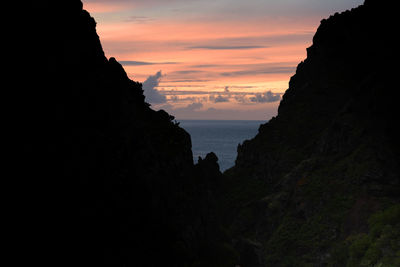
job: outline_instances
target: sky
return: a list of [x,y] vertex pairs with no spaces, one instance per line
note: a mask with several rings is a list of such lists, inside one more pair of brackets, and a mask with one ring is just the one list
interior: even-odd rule
[[267,120],[276,115],[279,102],[289,83],[290,77],[294,75],[297,65],[306,58],[306,48],[312,45],[312,38],[322,19],[362,4],[364,0],[178,0],[83,0],[84,7],[96,20],[98,34],[107,57],[115,57],[123,66],[131,80],[142,82],[146,100],[155,110],[164,109],[179,119]]

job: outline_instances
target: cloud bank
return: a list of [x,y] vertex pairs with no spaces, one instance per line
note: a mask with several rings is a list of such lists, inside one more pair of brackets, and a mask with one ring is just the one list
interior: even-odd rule
[[161,71],[159,71],[154,75],[149,76],[145,81],[144,81],[142,86],[147,103],[148,102],[151,104],[155,104],[166,103],[167,100],[165,95],[160,94],[160,93],[156,88],[159,84],[162,75]]
[[279,101],[281,98],[281,94],[276,93],[272,93],[270,90],[262,94],[255,94],[255,96],[254,97],[250,97],[250,100],[251,102],[266,103]]

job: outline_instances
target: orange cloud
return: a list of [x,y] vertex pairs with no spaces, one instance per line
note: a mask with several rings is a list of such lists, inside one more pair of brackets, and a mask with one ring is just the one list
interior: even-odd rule
[[[289,79],[294,74],[297,63],[303,60],[306,56],[305,48],[311,45],[312,35],[318,23],[313,24],[308,21],[301,23],[288,20],[274,21],[266,19],[250,19],[241,22],[220,20],[214,21],[181,20],[174,18],[147,18],[138,23],[132,22],[125,18],[107,23],[98,23],[98,32],[107,56],[112,56],[123,63],[126,71],[131,78],[143,82],[156,73],[162,70],[163,77],[154,89],[162,93],[167,90],[174,90],[188,93],[165,97],[165,101],[172,111],[177,111],[193,103],[201,101],[201,107],[192,112],[201,112],[205,116],[210,113],[209,109],[218,105],[218,109],[250,111],[256,111],[261,115],[263,107],[276,108],[279,102],[273,103],[262,103],[262,101],[248,101],[252,97],[261,99],[268,90],[274,93],[282,93],[287,89]],[[187,94],[194,91],[215,92],[223,92],[228,85],[231,92],[251,92],[252,95],[238,97],[214,94],[212,101],[207,94],[201,97]],[[118,9],[118,5],[101,4],[89,7],[99,12],[113,12]]]
[[128,3],[120,3],[111,1],[109,2],[83,2],[83,8],[95,16],[100,14],[103,13],[109,13],[122,11],[126,9],[128,7],[133,7],[133,3],[126,4]]

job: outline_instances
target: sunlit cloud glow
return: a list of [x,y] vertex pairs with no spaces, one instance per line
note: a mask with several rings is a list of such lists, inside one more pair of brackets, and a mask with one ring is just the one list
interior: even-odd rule
[[363,0],[320,0],[249,1],[229,0],[117,0],[113,1],[101,0],[83,0],[84,6],[97,21],[97,30],[107,57],[115,57],[122,65],[131,79],[142,82],[146,99],[154,109],[164,108],[178,118],[225,119],[257,119],[265,120],[275,115],[282,95],[288,87],[289,78],[295,73],[297,64],[306,58],[306,48],[312,44],[312,37],[322,19],[330,15],[362,4]]

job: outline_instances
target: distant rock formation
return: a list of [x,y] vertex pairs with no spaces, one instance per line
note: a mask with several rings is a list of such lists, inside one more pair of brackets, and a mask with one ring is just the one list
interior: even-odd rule
[[[235,247],[243,257],[240,263],[244,266],[381,266],[395,266],[400,264],[400,205],[400,155],[398,121],[398,89],[389,63],[398,50],[394,45],[394,15],[385,1],[366,1],[364,5],[323,20],[314,37],[312,46],[307,49],[307,59],[299,64],[279,107],[278,115],[267,123],[260,126],[258,135],[238,147],[238,154],[235,167],[227,172],[232,190],[225,197],[231,200],[232,213],[227,215],[234,237],[247,240],[245,247],[243,242]],[[242,188],[238,197],[238,188]]]

